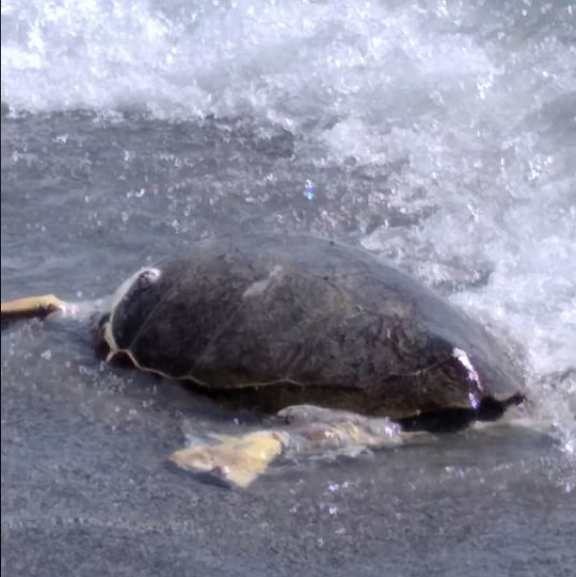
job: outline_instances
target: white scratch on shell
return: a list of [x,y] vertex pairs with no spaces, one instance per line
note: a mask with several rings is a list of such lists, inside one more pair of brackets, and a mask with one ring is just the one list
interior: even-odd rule
[[479,376],[471,362],[466,352],[460,349],[455,347],[452,354],[462,365],[466,369],[468,373],[468,378],[476,383],[479,389],[483,391],[483,388]]
[[275,265],[267,278],[257,281],[250,285],[244,292],[242,296],[244,298],[252,297],[257,296],[265,292],[270,285],[273,281],[275,277],[279,276],[283,270],[283,267],[279,265]]

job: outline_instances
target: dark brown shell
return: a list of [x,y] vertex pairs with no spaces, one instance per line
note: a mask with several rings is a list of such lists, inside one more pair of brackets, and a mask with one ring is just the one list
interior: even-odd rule
[[313,404],[402,419],[452,410],[472,411],[476,417],[497,418],[508,404],[522,400],[522,379],[502,346],[481,326],[415,280],[363,250],[307,236],[286,236],[269,234],[228,238],[201,244],[186,258],[170,261],[137,274],[114,300],[110,317],[102,318],[109,350],[129,356],[139,368],[190,381],[211,394],[271,411],[293,404]]

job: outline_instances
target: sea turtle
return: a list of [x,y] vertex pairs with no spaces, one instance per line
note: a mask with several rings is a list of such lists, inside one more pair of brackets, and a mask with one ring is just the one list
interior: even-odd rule
[[[460,429],[477,420],[497,420],[509,406],[524,402],[523,380],[506,348],[483,327],[411,277],[363,249],[306,235],[244,234],[199,243],[189,254],[141,269],[124,282],[111,297],[99,301],[89,312],[96,348],[108,361],[123,359],[140,370],[189,381],[194,388],[224,402],[246,405],[297,422],[303,414],[311,416],[307,423],[324,422],[325,427],[308,427],[306,438],[332,438],[367,445],[377,445],[387,430],[372,426],[386,418],[404,431]],[[255,431],[240,438],[222,438],[216,447],[192,447],[175,453],[171,459],[185,468],[218,469],[236,485],[247,486],[290,442],[285,430]],[[2,320],[29,315],[79,315],[87,308],[68,304],[52,295],[2,303]]]

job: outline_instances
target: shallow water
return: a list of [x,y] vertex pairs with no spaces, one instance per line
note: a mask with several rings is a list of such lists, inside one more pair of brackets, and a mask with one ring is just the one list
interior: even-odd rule
[[247,493],[223,490],[171,469],[164,458],[194,432],[245,430],[257,418],[248,414],[229,415],[177,386],[98,364],[81,326],[29,322],[2,332],[2,567],[11,575],[109,574],[296,575],[571,575],[576,562],[572,543],[576,528],[576,363],[573,350],[576,336],[576,6],[569,2],[302,2],[95,2],[2,2],[2,300],[47,290],[74,301],[102,296],[140,265],[189,246],[202,237],[238,230],[306,231],[362,244],[430,284],[489,326],[508,332],[525,346],[533,415],[548,426],[546,431],[504,428],[446,437],[357,457],[280,463]]

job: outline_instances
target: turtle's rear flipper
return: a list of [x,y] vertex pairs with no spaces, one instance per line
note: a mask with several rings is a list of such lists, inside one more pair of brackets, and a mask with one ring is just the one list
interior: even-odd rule
[[44,295],[28,297],[2,303],[1,306],[1,318],[3,327],[10,321],[31,318],[43,318],[56,311],[61,310],[66,306],[66,302],[53,295]]
[[262,430],[238,437],[231,437],[213,436],[221,442],[212,446],[193,446],[177,451],[170,456],[170,460],[183,469],[201,473],[209,473],[230,484],[242,488],[246,488],[260,475],[265,472],[269,464],[282,453],[287,444],[287,436],[277,431],[266,431]]

